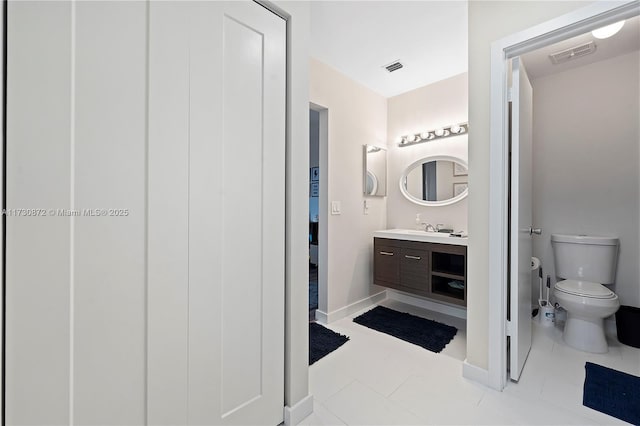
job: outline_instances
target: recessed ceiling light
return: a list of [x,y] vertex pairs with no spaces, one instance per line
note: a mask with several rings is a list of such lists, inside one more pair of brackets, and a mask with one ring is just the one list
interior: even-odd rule
[[605,39],[614,35],[622,28],[625,22],[624,20],[612,24],[592,31],[592,35],[596,38],[601,39]]

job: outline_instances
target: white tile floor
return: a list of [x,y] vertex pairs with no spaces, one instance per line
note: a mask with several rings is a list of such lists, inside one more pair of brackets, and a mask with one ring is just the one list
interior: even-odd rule
[[582,387],[584,379],[584,362],[589,361],[640,376],[640,351],[611,340],[610,353],[603,355],[586,354],[567,347],[562,340],[560,326],[544,327],[534,323],[533,346],[520,381],[509,385],[503,392],[497,392],[462,378],[462,364],[466,351],[465,321],[400,303],[387,300],[381,304],[394,309],[418,315],[456,326],[460,330],[454,339],[439,355],[387,335],[353,323],[351,319],[360,313],[331,324],[329,328],[351,337],[349,342],[310,367],[310,389],[314,399],[314,413],[302,421],[301,425],[416,425],[439,424],[509,424],[534,425],[566,424],[593,425],[626,424],[614,418],[582,406]]

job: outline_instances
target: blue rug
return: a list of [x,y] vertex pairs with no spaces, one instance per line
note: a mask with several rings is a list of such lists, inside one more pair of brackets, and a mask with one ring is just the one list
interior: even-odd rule
[[640,425],[640,377],[635,376],[592,363],[587,362],[585,366],[586,374],[583,395],[583,405],[635,425]]
[[313,364],[320,359],[337,349],[349,340],[349,337],[339,334],[316,323],[309,323],[309,365]]
[[458,330],[454,327],[416,316],[406,313],[402,313],[382,306],[378,306],[373,309],[353,319],[353,321],[359,324],[367,327],[393,336],[419,346],[436,353],[440,352],[454,337]]

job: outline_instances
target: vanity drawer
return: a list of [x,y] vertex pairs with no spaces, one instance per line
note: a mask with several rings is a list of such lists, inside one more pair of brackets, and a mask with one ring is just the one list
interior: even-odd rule
[[408,248],[403,248],[400,252],[400,281],[403,286],[426,293],[428,291],[429,279],[429,252],[425,250],[420,250]]
[[374,283],[381,285],[394,286],[399,284],[400,280],[400,262],[401,250],[400,248],[376,242],[374,245]]

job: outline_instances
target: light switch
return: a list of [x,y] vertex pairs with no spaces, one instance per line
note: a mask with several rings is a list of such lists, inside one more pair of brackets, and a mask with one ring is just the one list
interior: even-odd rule
[[363,213],[364,215],[368,215],[369,213],[369,201],[368,199],[364,199],[364,206]]
[[331,204],[331,214],[334,215],[340,215],[341,213],[341,202],[339,201],[332,201]]

